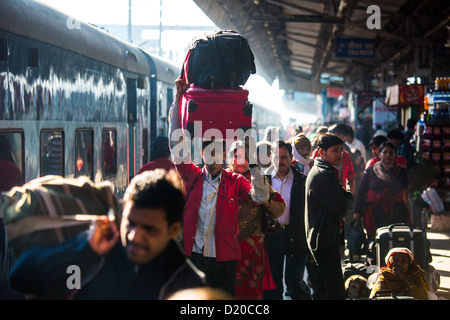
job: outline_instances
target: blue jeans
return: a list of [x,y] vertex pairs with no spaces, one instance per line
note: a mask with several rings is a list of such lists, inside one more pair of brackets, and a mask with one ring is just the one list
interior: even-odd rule
[[[271,235],[266,235],[266,241],[270,266],[273,278],[277,288],[273,290],[267,290],[263,292],[263,299],[268,300],[283,300],[283,279],[286,284],[288,296],[292,294],[296,290],[300,290],[304,275],[307,255],[305,255],[298,257],[292,257],[290,250],[289,226],[287,226],[285,230]],[[286,258],[286,262],[284,263],[285,258]]]

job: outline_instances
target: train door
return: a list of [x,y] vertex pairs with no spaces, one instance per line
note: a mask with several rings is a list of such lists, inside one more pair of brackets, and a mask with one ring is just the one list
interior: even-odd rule
[[136,141],[137,143],[136,134],[137,100],[137,92],[136,79],[127,78],[127,99],[128,121],[128,159],[127,163],[128,171],[128,175],[129,181],[133,178],[136,173],[136,157],[135,159],[136,151]]

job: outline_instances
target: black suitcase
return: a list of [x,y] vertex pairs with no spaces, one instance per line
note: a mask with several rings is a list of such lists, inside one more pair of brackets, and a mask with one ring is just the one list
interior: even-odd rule
[[195,38],[191,44],[181,71],[181,77],[186,79],[188,84],[194,84],[204,88],[229,87],[234,88],[245,84],[251,74],[255,74],[256,70],[253,54],[246,38],[234,31],[226,30],[228,31],[218,31],[214,33]]
[[422,230],[418,228],[414,228],[413,226],[404,224],[393,224],[391,225],[377,229],[375,238],[376,252],[376,258],[377,264],[380,268],[386,266],[385,258],[390,249],[397,247],[405,247],[411,250],[414,256],[415,262],[427,273],[429,261],[431,263],[431,256],[429,248],[429,242],[426,237],[426,233]]

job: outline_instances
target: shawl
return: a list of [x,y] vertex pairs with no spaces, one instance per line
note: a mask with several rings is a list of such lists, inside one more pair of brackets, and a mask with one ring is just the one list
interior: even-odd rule
[[[376,229],[375,221],[375,217],[373,211],[374,207],[381,203],[384,212],[392,217],[395,202],[396,203],[406,203],[406,192],[401,192],[393,195],[389,188],[385,188],[382,192],[377,194],[373,190],[369,189],[365,196],[365,200],[368,206],[362,210],[364,217],[364,226],[367,231],[368,235],[372,237],[375,233]],[[391,182],[391,177],[388,172],[385,171],[381,165],[381,162],[377,162],[372,166],[373,172],[377,177],[382,180],[387,182]],[[393,169],[396,174],[402,168],[399,164],[394,164]],[[372,175],[369,170],[369,180]]]
[[[413,258],[413,254],[406,248],[395,248],[390,250],[386,256],[387,267],[380,268],[379,276],[373,288],[370,296],[373,297],[375,293],[380,290],[389,290],[395,295],[404,295],[411,296],[419,300],[428,300],[428,294],[429,286],[426,280],[425,273],[421,267],[416,264]],[[399,277],[393,273],[392,269],[390,268],[389,259],[393,254],[397,254],[400,253],[405,253],[411,258],[411,264],[407,272],[407,275],[411,282],[414,283],[414,287],[408,288],[407,284]]]

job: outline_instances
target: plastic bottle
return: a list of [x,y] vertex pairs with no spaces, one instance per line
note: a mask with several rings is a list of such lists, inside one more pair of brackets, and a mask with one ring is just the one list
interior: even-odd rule
[[438,77],[436,77],[435,80],[435,91],[440,91],[440,81]]
[[429,187],[425,190],[424,190],[421,196],[424,201],[430,206],[432,212],[436,214],[444,211],[444,207],[443,203],[435,189]]

